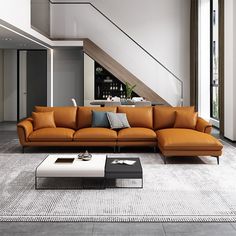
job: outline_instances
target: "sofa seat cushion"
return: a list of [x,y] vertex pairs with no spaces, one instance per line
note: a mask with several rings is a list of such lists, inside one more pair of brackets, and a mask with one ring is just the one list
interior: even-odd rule
[[116,141],[117,139],[117,132],[113,130],[106,128],[90,127],[92,128],[84,128],[79,130],[75,132],[74,137],[74,141],[109,141]]
[[170,129],[165,129],[157,131],[156,130],[158,145],[161,149],[167,150],[171,150],[182,151],[182,150],[189,151],[218,151],[222,150],[223,146],[217,139],[212,136],[208,134],[204,133],[195,130],[185,129],[181,129],[174,128]]
[[143,128],[136,127],[132,128],[129,128],[123,129],[118,132],[118,141],[156,141],[156,133],[152,130],[147,128]]
[[43,141],[55,141],[53,142],[60,141],[73,141],[73,136],[75,131],[71,129],[67,128],[42,128],[44,129],[39,129],[31,133],[29,137],[29,141],[36,142]]

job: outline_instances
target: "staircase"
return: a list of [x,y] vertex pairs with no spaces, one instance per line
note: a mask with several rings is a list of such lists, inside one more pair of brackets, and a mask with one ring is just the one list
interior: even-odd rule
[[84,39],[84,52],[90,57],[94,60],[96,61],[107,70],[123,83],[127,82],[133,85],[136,84],[136,86],[134,90],[134,92],[138,94],[139,96],[144,97],[148,100],[151,101],[166,105],[170,105],[162,98],[149,87],[147,86],[124,67],[110,56],[104,51],[89,39]]
[[[124,31],[103,13],[92,4],[87,2],[73,3],[68,4],[67,2],[51,3],[51,38],[72,39],[84,38],[84,52],[107,70],[122,82],[128,82],[131,84],[136,84],[135,92],[141,96],[154,102],[175,106],[183,105],[183,82],[171,71],[147,50]],[[61,20],[62,12],[65,20]],[[68,12],[71,14],[66,14]]]

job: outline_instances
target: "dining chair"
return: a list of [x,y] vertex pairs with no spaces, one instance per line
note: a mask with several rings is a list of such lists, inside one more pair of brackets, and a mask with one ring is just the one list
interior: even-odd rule
[[147,107],[152,105],[151,101],[136,101],[138,102],[134,102],[135,107]]
[[73,104],[74,107],[77,107],[77,104],[75,99],[73,97],[71,100]]

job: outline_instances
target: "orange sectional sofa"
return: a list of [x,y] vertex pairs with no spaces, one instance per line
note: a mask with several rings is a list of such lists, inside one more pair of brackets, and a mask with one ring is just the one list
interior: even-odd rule
[[[194,110],[194,107],[165,107],[161,106],[151,107],[64,107],[43,107],[35,106],[35,112],[48,112],[53,111],[56,128],[45,128],[34,130],[34,119],[28,118],[18,123],[17,128],[19,139],[22,147],[49,146],[108,146],[116,148],[127,146],[146,146],[155,148],[158,147],[163,155],[165,164],[167,156],[216,156],[219,164],[219,157],[222,153],[223,146],[217,139],[210,135],[211,129],[211,124],[198,117],[194,128],[174,128],[176,112]],[[97,128],[91,127],[92,123],[92,111],[100,111],[126,113],[128,121],[131,127],[119,130],[114,130],[107,128]]]

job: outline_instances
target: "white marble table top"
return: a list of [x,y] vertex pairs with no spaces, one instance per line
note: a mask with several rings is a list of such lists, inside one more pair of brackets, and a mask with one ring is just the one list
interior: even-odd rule
[[[80,159],[78,159],[78,155],[76,154],[51,154],[53,155],[48,155],[44,161],[36,168],[36,177],[104,177],[105,175],[105,171],[106,155],[104,154],[94,154],[92,155],[92,159],[88,161],[84,161]],[[74,163],[56,163],[54,162],[58,159],[56,158],[75,158],[73,162]]]

